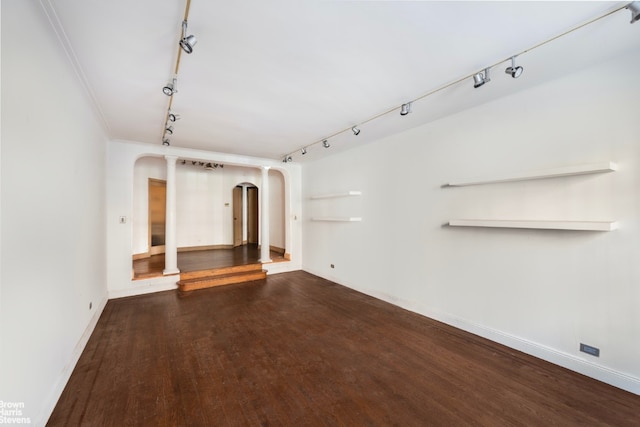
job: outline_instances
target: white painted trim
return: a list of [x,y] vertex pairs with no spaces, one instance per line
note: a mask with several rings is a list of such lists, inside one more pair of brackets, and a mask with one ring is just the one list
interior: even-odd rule
[[282,273],[294,271],[297,271],[301,269],[299,262],[289,261],[281,261],[277,262],[274,262],[266,264],[263,264],[263,269],[267,270],[267,274],[269,275]]
[[540,229],[570,230],[585,231],[611,231],[617,229],[617,222],[613,221],[570,221],[548,220],[517,220],[477,219],[454,219],[449,221],[449,226],[474,227],[511,228]]
[[[427,317],[498,343],[600,381],[640,396],[640,378],[597,364],[585,359],[509,334],[485,326],[456,316],[426,307],[421,304],[398,298],[385,293],[348,284],[342,285],[423,316]],[[326,277],[305,267],[303,270],[331,281],[339,283],[335,278]]]
[[108,301],[106,293],[101,300],[97,303],[93,314],[83,333],[75,347],[68,362],[60,373],[56,382],[45,403],[43,413],[42,411],[43,419],[33,420],[35,425],[40,425],[45,426],[53,411],[72,374],[74,369],[88,342],[101,316]]
[[165,276],[133,281],[129,282],[131,286],[126,288],[109,291],[109,299],[114,299],[151,293],[177,289],[178,288],[177,283],[180,279],[180,275],[174,275],[170,276]]
[[457,181],[450,182],[445,186],[465,186],[496,183],[520,181],[580,175],[616,171],[618,168],[616,163],[609,161],[597,163],[567,166],[540,171],[518,173],[514,173],[510,175],[504,175],[490,176],[475,178],[464,179]]

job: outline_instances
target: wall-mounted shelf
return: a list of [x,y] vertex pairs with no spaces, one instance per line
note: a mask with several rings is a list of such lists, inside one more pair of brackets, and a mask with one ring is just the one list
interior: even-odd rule
[[314,195],[310,197],[313,200],[321,199],[334,198],[345,197],[360,196],[362,192],[353,190],[351,191],[347,191],[345,192],[328,194]]
[[457,219],[448,221],[450,226],[475,227],[515,228],[534,229],[574,230],[581,231],[611,231],[617,229],[617,222],[611,221],[569,221],[537,220],[501,220],[475,219]]
[[617,165],[612,161],[602,162],[589,164],[568,166],[534,172],[526,172],[507,175],[501,175],[472,178],[450,182],[445,186],[465,186],[485,184],[530,180],[560,177],[588,174],[611,172],[617,170]]
[[359,222],[363,219],[360,217],[314,217],[310,219],[313,221],[334,222]]

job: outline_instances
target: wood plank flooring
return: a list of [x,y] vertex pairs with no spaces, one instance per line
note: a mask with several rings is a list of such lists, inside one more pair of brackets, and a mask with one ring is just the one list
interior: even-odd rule
[[640,397],[391,305],[304,272],[271,275],[265,281],[183,293],[172,291],[109,301],[49,421],[49,426],[499,426],[640,426]]

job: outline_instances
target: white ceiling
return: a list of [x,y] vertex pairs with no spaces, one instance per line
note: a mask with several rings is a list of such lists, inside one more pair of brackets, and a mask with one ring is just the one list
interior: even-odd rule
[[[469,2],[271,0],[233,1],[192,0],[188,28],[199,40],[192,55],[181,55],[177,92],[173,98],[173,111],[181,115],[171,139],[172,146],[278,159],[309,145],[309,155],[293,154],[296,161],[311,159],[386,136],[526,88],[578,68],[629,51],[640,52],[640,24],[629,25],[630,11],[621,11],[520,56],[516,61],[526,69],[518,80],[505,75],[506,61],[492,69],[492,82],[476,90],[470,77],[414,104],[412,114],[402,117],[395,111],[372,121],[367,120],[505,59],[625,4],[621,2]],[[169,98],[162,93],[162,87],[171,79],[179,49],[178,42],[187,0],[41,0],[54,22],[104,121],[111,138],[161,144]],[[317,143],[328,136],[333,148],[325,150]],[[356,137],[348,129],[358,124],[362,133]]]

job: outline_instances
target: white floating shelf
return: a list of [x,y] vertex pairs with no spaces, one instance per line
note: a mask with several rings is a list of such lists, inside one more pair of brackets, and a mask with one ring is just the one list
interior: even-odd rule
[[560,221],[528,220],[494,220],[482,219],[478,220],[468,219],[449,220],[449,226],[476,227],[516,228],[533,229],[577,230],[580,231],[611,231],[617,229],[617,222],[609,221]]
[[484,177],[472,178],[450,182],[446,186],[465,186],[494,183],[508,182],[539,179],[561,177],[588,174],[611,172],[617,170],[617,165],[612,161],[603,162],[588,164],[568,166],[534,172],[526,172],[507,175],[488,176]]
[[353,190],[351,191],[347,191],[345,192],[328,194],[316,195],[311,196],[311,199],[315,200],[318,199],[335,198],[344,197],[359,196],[361,195],[361,191],[357,191]]
[[315,217],[310,219],[313,221],[317,221],[334,222],[359,222],[363,219],[360,217]]

